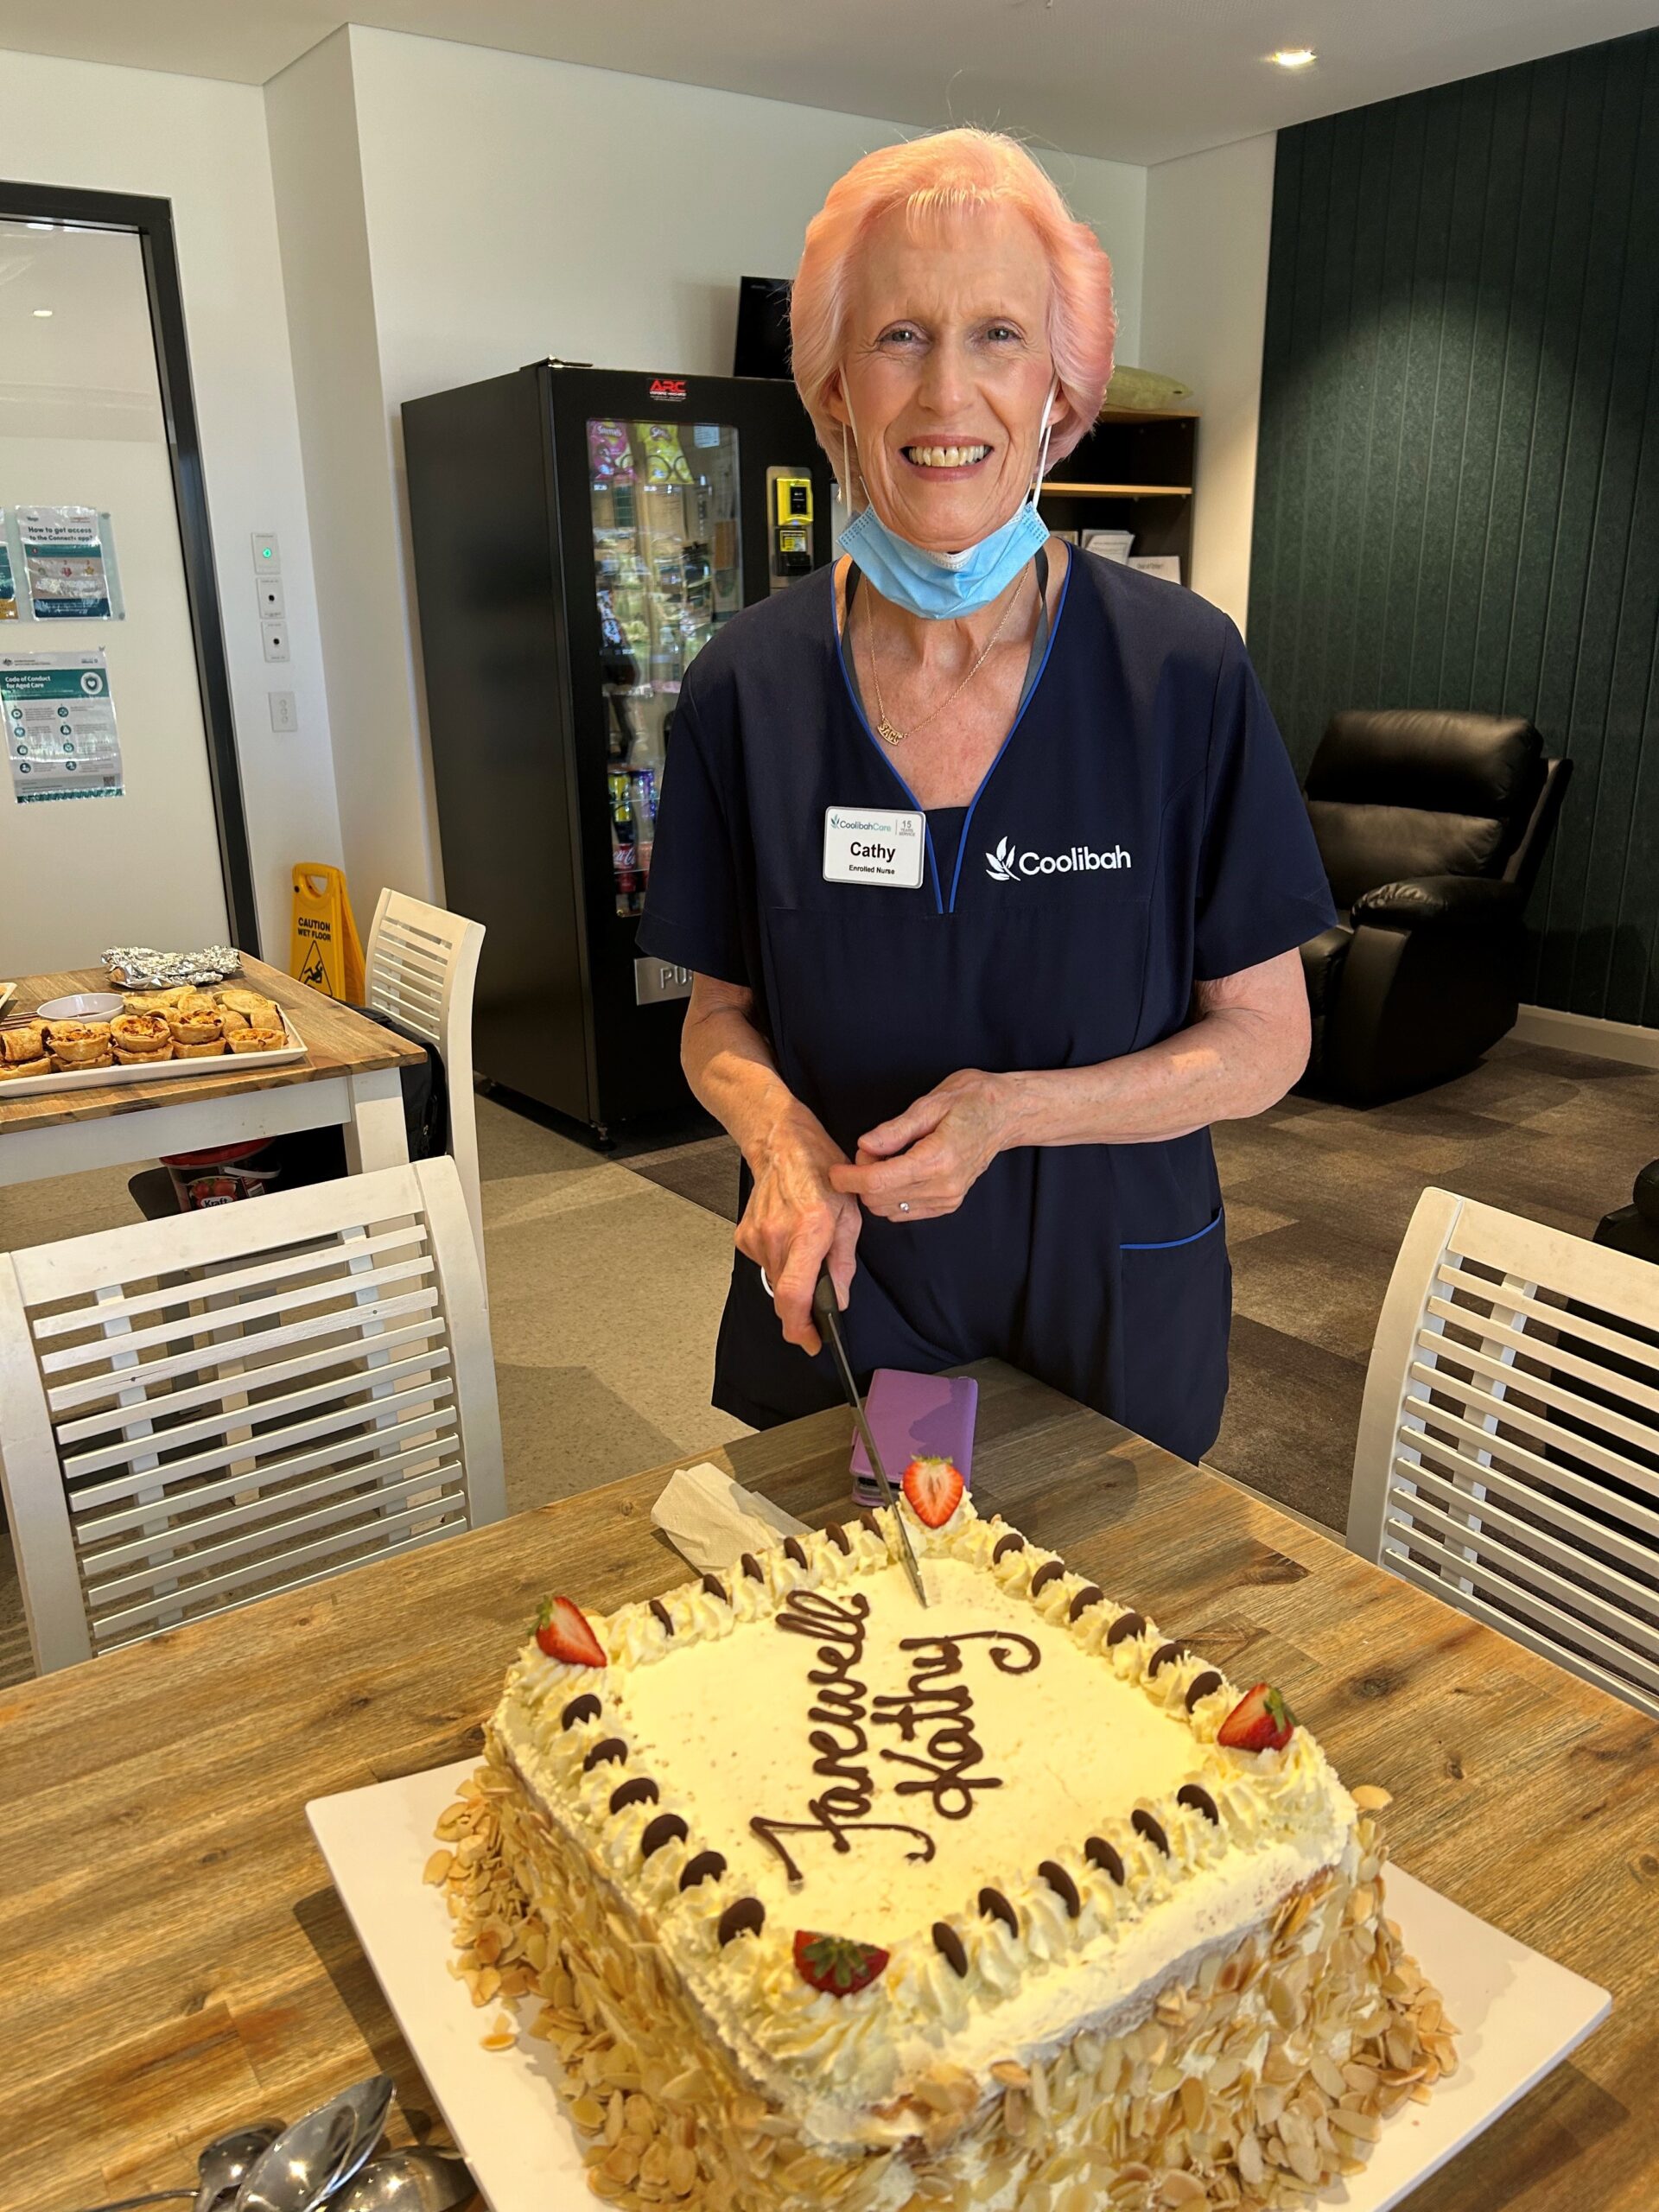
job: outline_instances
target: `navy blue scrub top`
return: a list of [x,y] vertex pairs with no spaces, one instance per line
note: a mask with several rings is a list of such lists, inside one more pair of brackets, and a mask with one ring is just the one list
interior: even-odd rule
[[[826,807],[917,808],[896,753],[876,739],[855,697],[836,627],[833,571],[828,568],[732,620],[689,670],[672,726],[640,944],[646,952],[749,990],[782,1077],[844,1150],[954,1072],[1087,1066],[1139,1051],[1189,1024],[1193,985],[1251,968],[1330,927],[1335,911],[1291,765],[1236,626],[1194,592],[1073,550],[1045,663],[971,806],[934,814],[919,889],[825,882],[823,862]],[[999,1154],[951,1216],[912,1224],[865,1216],[846,1326],[853,1365],[929,1371],[995,1355],[1194,1460],[1215,1441],[1226,1390],[1230,1276],[1211,1138],[1203,1131],[1158,1143],[1020,1148]],[[786,1344],[755,1265],[739,1254],[719,1338],[714,1402],[761,1427],[840,1402],[830,1360]]]

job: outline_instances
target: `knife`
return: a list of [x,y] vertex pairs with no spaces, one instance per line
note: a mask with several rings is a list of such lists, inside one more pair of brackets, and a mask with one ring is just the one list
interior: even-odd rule
[[832,1352],[857,1427],[898,1535],[900,1557],[918,1601],[925,1608],[928,1603],[918,1565],[897,1500],[868,1421],[844,1345],[835,1287],[826,1267],[821,1273],[814,1294],[814,1317]]

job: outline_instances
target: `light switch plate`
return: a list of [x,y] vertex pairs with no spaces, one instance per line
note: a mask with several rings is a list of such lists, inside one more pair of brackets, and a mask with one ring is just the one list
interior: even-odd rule
[[280,575],[261,572],[256,580],[261,617],[266,619],[285,615],[285,600]]
[[273,732],[278,734],[292,734],[297,730],[297,717],[295,695],[289,691],[272,691],[269,695],[270,725]]
[[288,625],[282,620],[267,620],[261,622],[264,657],[267,662],[287,662],[289,658]]

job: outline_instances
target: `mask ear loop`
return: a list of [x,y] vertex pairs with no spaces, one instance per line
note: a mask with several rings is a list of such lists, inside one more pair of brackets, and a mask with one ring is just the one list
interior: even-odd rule
[[842,397],[847,412],[848,420],[842,424],[842,487],[843,500],[850,515],[853,509],[853,494],[849,438],[849,425],[855,436],[855,427],[843,384]]
[[1036,472],[1029,502],[1034,511],[1039,504],[1046,472],[1052,436],[1052,415],[1055,403],[1061,392],[1061,385],[1058,377],[1046,404],[1040,431],[1041,442]]

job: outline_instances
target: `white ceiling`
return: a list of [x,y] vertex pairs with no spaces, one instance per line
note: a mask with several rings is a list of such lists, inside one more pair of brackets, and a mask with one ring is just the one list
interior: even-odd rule
[[[931,127],[954,120],[999,124],[1039,144],[1145,165],[1351,107],[1659,25],[1659,0],[360,0],[346,13],[328,0],[78,0],[72,5],[0,0],[0,47],[261,84],[346,21]],[[1276,48],[1315,48],[1318,65],[1294,74],[1264,61]]]

